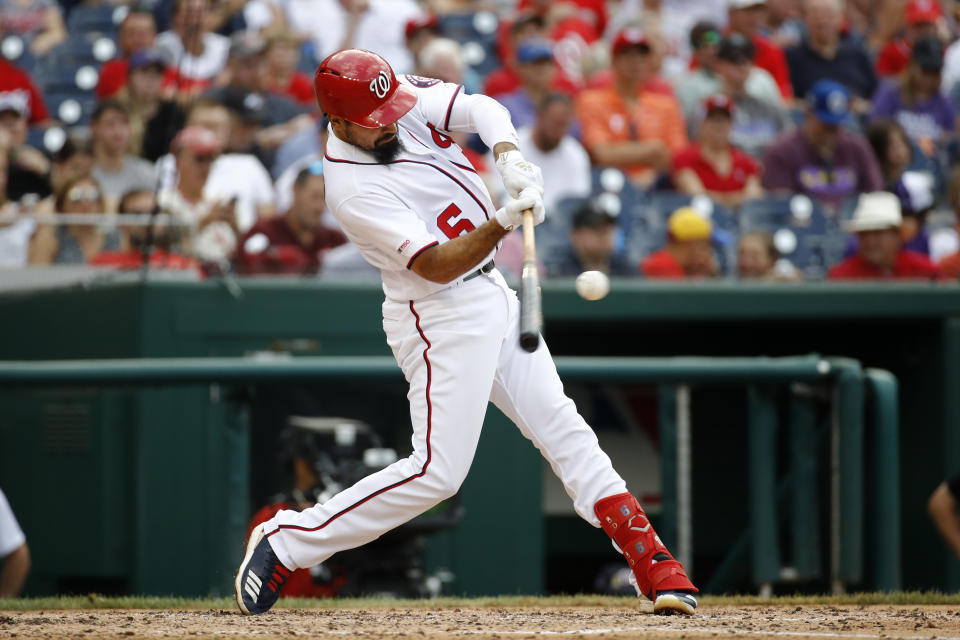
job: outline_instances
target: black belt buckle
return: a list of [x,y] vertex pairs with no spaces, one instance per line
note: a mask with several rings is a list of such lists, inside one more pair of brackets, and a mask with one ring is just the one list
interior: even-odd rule
[[480,275],[488,273],[495,268],[495,262],[492,260],[482,266],[477,270],[471,273],[463,278],[463,282],[468,281]]

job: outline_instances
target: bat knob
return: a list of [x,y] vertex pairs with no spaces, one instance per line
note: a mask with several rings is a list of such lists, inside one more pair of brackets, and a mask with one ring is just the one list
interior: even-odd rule
[[522,334],[520,337],[520,345],[526,352],[534,352],[538,348],[539,342],[539,336],[536,332],[531,334]]

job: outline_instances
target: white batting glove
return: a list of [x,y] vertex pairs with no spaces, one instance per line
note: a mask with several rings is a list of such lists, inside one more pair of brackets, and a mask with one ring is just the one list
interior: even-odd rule
[[543,179],[541,169],[537,166],[525,160],[519,150],[511,150],[499,155],[496,162],[497,168],[502,178],[505,187],[510,196],[514,198],[519,197],[521,191],[528,188],[536,188],[542,198],[543,192]]
[[521,225],[523,220],[523,210],[533,209],[534,226],[541,223],[545,220],[545,210],[541,193],[536,189],[531,187],[524,190],[520,193],[518,198],[510,201],[502,208],[496,212],[495,218],[499,224],[509,231]]

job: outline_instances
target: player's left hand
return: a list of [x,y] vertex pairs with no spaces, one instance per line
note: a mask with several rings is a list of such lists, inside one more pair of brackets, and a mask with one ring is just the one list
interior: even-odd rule
[[496,219],[505,229],[511,230],[521,225],[523,218],[523,212],[528,209],[532,209],[533,213],[534,225],[542,223],[545,218],[545,210],[540,192],[532,187],[522,191],[517,198],[510,201],[496,213]]
[[519,150],[514,149],[500,154],[497,159],[496,165],[507,191],[512,198],[520,197],[520,192],[529,188],[536,188],[542,198],[543,192],[543,181],[541,169],[537,166],[525,160]]

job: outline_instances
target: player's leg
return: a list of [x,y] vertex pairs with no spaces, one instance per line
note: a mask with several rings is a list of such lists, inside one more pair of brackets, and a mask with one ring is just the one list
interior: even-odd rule
[[554,472],[561,480],[579,515],[595,526],[601,526],[630,564],[642,593],[654,600],[655,610],[665,613],[674,612],[693,613],[697,601],[685,592],[695,592],[681,565],[669,552],[650,525],[641,506],[627,490],[624,482],[613,468],[609,458],[602,450],[593,431],[578,413],[574,404],[565,394],[554,363],[545,342],[531,355],[518,347],[518,305],[512,303],[511,322],[502,347],[491,399],[533,443],[549,462]]
[[500,331],[490,331],[490,324],[506,322],[507,308],[503,297],[474,301],[457,291],[402,306],[390,302],[384,305],[384,327],[395,356],[410,386],[408,396],[414,433],[412,454],[350,487],[329,500],[301,512],[282,511],[254,531],[235,584],[239,607],[248,614],[267,610],[275,601],[286,576],[283,571],[312,567],[339,551],[363,545],[456,493],[465,478],[476,449],[497,362]]

